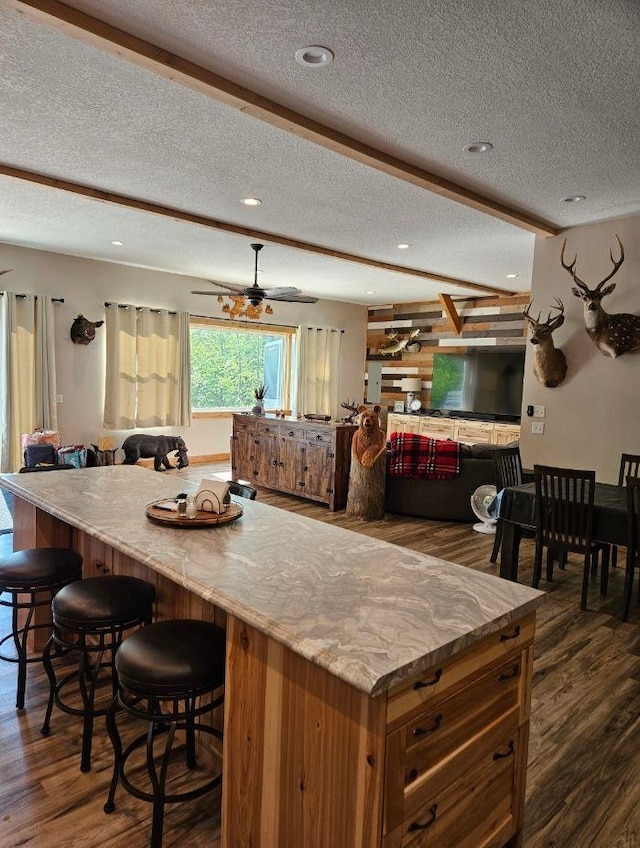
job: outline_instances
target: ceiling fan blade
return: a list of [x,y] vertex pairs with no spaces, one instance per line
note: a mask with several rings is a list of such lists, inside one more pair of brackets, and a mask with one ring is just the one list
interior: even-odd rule
[[263,289],[266,297],[294,296],[302,294],[302,292],[299,288],[293,287],[286,287],[267,287]]
[[208,280],[211,284],[217,287],[225,289],[231,291],[235,293],[245,294],[250,287],[245,286],[237,284],[224,283],[211,280]]
[[191,294],[201,295],[214,296],[218,296],[224,293],[221,292],[209,290],[205,291],[194,290],[191,290]]
[[265,295],[265,299],[283,302],[313,303],[317,303],[318,299],[314,297],[301,295]]

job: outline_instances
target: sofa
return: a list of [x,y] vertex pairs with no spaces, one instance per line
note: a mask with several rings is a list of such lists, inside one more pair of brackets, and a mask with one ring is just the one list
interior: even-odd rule
[[483,444],[471,446],[461,445],[460,470],[457,476],[450,480],[440,480],[421,478],[408,478],[389,475],[389,461],[390,453],[387,449],[387,472],[385,488],[385,512],[421,517],[434,520],[473,522],[477,520],[470,503],[471,494],[480,486],[486,484],[498,484],[492,455],[501,447]]

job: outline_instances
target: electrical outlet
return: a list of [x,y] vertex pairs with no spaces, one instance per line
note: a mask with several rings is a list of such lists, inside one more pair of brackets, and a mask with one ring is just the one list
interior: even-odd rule
[[62,404],[63,402],[63,395],[61,394],[57,394],[56,397],[56,404]]
[[533,410],[533,416],[539,418],[545,418],[546,407],[543,405],[534,405]]
[[532,422],[531,429],[532,434],[536,434],[540,435],[544,434],[544,422],[539,421],[535,422]]

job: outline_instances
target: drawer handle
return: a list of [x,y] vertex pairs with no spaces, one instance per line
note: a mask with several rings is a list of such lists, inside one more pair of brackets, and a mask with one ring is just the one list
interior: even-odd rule
[[418,681],[413,684],[413,689],[417,690],[435,685],[439,682],[442,676],[442,669],[438,669],[435,673],[433,678],[428,681]]
[[517,677],[520,671],[519,664],[516,663],[513,667],[511,671],[501,673],[498,678],[499,682],[504,682]]
[[435,821],[437,816],[437,809],[438,805],[434,804],[430,809],[431,819],[424,823],[420,823],[415,821],[410,824],[408,828],[408,832],[413,832],[426,829],[430,827]]
[[295,431],[289,431],[288,435],[291,437],[293,437],[295,435]]
[[508,750],[505,752],[497,752],[493,754],[493,760],[497,761],[501,759],[507,758],[513,755],[515,751],[515,747],[513,739],[511,740],[508,745]]
[[420,738],[429,735],[439,729],[442,722],[443,717],[441,713],[439,713],[434,717],[433,724],[427,728],[417,727],[413,729],[412,734],[414,738]]
[[498,641],[502,642],[510,640],[516,638],[520,635],[520,625],[516,625],[513,634],[509,635],[510,634],[501,634]]
[[324,437],[320,434],[319,434],[315,437],[317,441],[321,441],[323,438]]

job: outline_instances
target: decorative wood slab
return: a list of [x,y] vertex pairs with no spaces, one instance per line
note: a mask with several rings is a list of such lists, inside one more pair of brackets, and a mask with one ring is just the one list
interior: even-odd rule
[[167,525],[181,527],[201,527],[222,525],[233,522],[243,515],[243,508],[235,503],[230,503],[225,512],[220,514],[199,510],[194,518],[190,518],[161,506],[171,503],[172,499],[165,499],[150,503],[145,510],[147,517],[153,521]]

